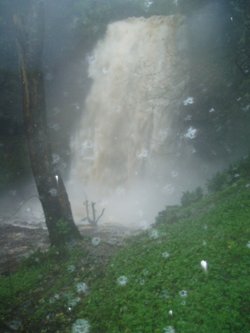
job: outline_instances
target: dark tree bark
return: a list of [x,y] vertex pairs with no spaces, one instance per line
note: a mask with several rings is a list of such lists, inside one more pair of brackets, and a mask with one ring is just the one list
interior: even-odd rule
[[71,207],[63,181],[58,170],[55,170],[52,161],[51,147],[50,143],[46,117],[46,111],[45,94],[42,61],[44,30],[44,8],[42,2],[33,1],[30,4],[29,10],[25,19],[19,16],[14,16],[14,21],[16,28],[17,38],[17,46],[20,64],[20,71],[23,99],[23,119],[31,165],[33,174],[44,213],[51,244],[57,246],[61,246],[81,238],[80,234],[74,222],[72,214]]

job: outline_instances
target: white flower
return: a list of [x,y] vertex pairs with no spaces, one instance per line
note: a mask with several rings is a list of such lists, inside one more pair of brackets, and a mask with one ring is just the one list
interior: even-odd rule
[[186,290],[181,290],[179,293],[180,296],[184,298],[187,297],[188,294]]
[[91,241],[92,245],[94,246],[98,246],[99,245],[101,241],[100,237],[93,237]]
[[167,326],[169,327],[165,327],[163,330],[163,333],[175,333],[175,329],[171,326]]
[[166,259],[169,258],[170,254],[167,252],[163,252],[162,255],[162,257]]
[[82,282],[78,282],[80,283],[77,283],[76,288],[77,292],[80,293],[86,293],[88,291],[88,287],[86,283]]
[[90,325],[88,321],[84,319],[77,319],[72,326],[72,331],[70,332],[75,333],[89,333],[90,331]]
[[207,261],[203,260],[200,262],[200,264],[201,266],[204,271],[207,272],[208,266],[208,265]]
[[250,241],[248,241],[246,245],[248,249],[249,248],[250,250]]
[[183,105],[185,106],[190,105],[194,103],[194,98],[192,97],[188,97],[183,101]]
[[123,286],[125,286],[128,282],[128,278],[125,276],[120,276],[117,280],[118,285]]
[[169,315],[172,316],[173,316],[173,310],[169,310]]

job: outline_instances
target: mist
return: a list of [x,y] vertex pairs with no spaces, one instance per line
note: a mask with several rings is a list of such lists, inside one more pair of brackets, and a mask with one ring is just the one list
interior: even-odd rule
[[249,326],[250,171],[250,1],[234,0],[0,0],[0,296],[0,332],[85,332],[177,333],[181,332],[234,333],[250,333]]
[[186,168],[190,168],[192,147],[189,143],[195,135],[184,134],[181,138],[178,121],[188,100],[187,92],[188,80],[187,44],[186,29],[184,18],[180,16],[155,16],[148,18],[131,18],[110,24],[104,37],[87,57],[88,65],[88,75],[92,80],[92,86],[85,102],[81,120],[72,141],[72,160],[69,180],[73,199],[72,204],[77,218],[82,209],[85,198],[95,202],[106,209],[104,221],[125,224],[137,227],[150,225],[159,210],[164,208],[166,204],[178,204],[182,190],[202,181],[197,175],[191,180],[185,181],[183,174]]
[[[96,203],[97,211],[106,210],[99,223],[114,223],[128,225],[137,228],[145,228],[152,224],[156,215],[168,205],[179,204],[183,192],[203,186],[214,173],[245,154],[249,148],[247,141],[234,133],[247,132],[245,119],[234,122],[234,127],[223,120],[229,104],[235,105],[237,99],[234,82],[228,71],[234,37],[234,18],[227,2],[215,1],[201,5],[189,12],[181,2],[175,1],[168,7],[169,15],[161,15],[158,2],[146,2],[138,9],[133,11],[129,4],[112,9],[109,19],[105,18],[99,28],[93,23],[96,28],[91,30],[87,24],[88,7],[83,18],[78,13],[77,2],[65,1],[46,2],[46,27],[44,45],[44,67],[48,123],[53,146],[53,158],[55,166],[63,173],[76,222],[81,224],[86,214],[84,204],[86,200]],[[44,225],[42,212],[29,169],[22,180],[10,181],[1,201],[3,216],[13,216],[11,211],[14,203],[16,213],[9,221],[20,223],[40,223]],[[7,47],[1,57],[3,65],[18,73],[16,54],[9,58],[11,51]],[[14,33],[9,20],[4,29],[14,44]],[[13,117],[22,123],[20,106],[12,111]],[[5,5],[6,14],[16,11],[15,5],[11,8]],[[240,75],[235,65],[231,65],[237,79]],[[226,90],[227,98],[219,94],[222,88]],[[4,119],[10,116],[5,111]]]

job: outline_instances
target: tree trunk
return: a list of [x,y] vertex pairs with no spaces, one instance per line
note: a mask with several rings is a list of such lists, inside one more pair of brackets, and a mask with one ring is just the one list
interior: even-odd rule
[[74,222],[70,204],[64,184],[58,170],[55,170],[52,161],[51,147],[47,125],[46,116],[45,94],[42,63],[43,42],[44,34],[44,9],[42,3],[34,2],[31,6],[24,22],[20,17],[14,15],[14,21],[17,33],[17,45],[20,64],[20,70],[23,95],[23,119],[27,140],[29,154],[33,174],[44,213],[51,244],[57,246],[61,246],[69,242],[77,240],[81,238],[80,234]]

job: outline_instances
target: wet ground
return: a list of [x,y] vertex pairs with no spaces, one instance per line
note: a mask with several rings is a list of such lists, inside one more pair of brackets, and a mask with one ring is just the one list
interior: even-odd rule
[[[39,226],[30,224],[26,225],[22,224],[18,225],[18,220],[13,224],[6,224],[2,223],[0,226],[0,274],[7,274],[16,270],[23,258],[28,256],[33,252],[39,249],[43,251],[49,248],[49,241],[47,229],[43,228],[41,223]],[[95,228],[85,225],[78,226],[86,242],[86,246],[90,251],[94,252],[93,255],[108,257],[122,245],[125,239],[137,231],[118,225],[110,225],[106,224]],[[94,238],[100,244],[97,246],[93,246],[92,242]]]
[[47,231],[42,229],[22,227],[11,225],[0,225],[0,273],[8,273],[14,271],[17,267],[23,257],[27,256],[37,249],[39,248],[43,250],[49,247],[48,236]]

